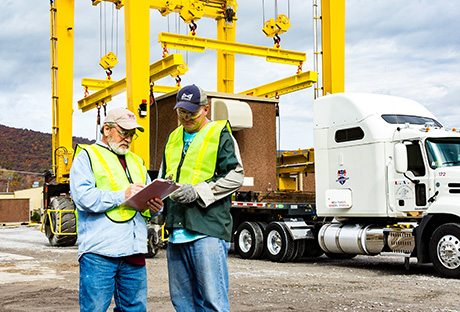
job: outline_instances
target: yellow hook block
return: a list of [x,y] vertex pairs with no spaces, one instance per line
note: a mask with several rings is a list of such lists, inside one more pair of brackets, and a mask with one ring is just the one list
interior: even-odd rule
[[274,18],[271,18],[264,23],[264,28],[263,26],[262,30],[265,34],[268,37],[272,37],[276,35],[277,33],[277,27]]
[[291,27],[290,20],[287,15],[281,14],[277,17],[276,21],[276,25],[278,29],[279,29],[277,35],[281,34],[285,32]]
[[117,56],[112,52],[108,52],[107,54],[103,56],[100,60],[99,65],[106,70],[109,69],[113,68],[118,62]]
[[204,8],[202,4],[198,1],[195,0],[183,6],[181,10],[180,11],[180,16],[184,21],[186,23],[190,23],[193,21],[200,19],[204,14]]
[[274,37],[275,35],[279,35],[287,31],[290,27],[290,20],[286,15],[282,14],[281,14],[277,16],[276,20],[272,18],[266,21],[262,30],[268,38],[269,37]]

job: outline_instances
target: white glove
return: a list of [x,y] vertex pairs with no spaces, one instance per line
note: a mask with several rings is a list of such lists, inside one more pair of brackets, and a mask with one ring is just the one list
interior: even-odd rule
[[176,202],[185,204],[190,203],[194,201],[198,198],[198,194],[194,186],[190,184],[184,184],[177,190],[170,195],[171,200],[172,200]]

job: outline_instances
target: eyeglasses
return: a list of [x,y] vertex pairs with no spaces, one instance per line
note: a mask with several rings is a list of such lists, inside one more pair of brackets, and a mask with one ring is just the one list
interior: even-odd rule
[[200,116],[202,111],[201,107],[195,112],[193,112],[193,113],[183,109],[179,108],[176,110],[179,117],[179,118],[183,119],[192,120],[196,119]]
[[117,126],[116,126],[114,127],[113,127],[123,139],[130,137],[133,139],[131,140],[136,140],[138,136],[135,129],[131,130],[128,130],[122,129]]

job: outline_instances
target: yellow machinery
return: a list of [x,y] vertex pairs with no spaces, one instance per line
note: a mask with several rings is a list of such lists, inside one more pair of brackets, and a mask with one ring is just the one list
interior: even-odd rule
[[[146,130],[132,145],[132,150],[143,158],[149,169],[150,163],[150,106],[146,104],[151,92],[167,92],[177,89],[177,86],[157,86],[153,82],[168,75],[175,76],[184,74],[188,69],[181,55],[167,53],[169,48],[202,52],[208,49],[215,49],[217,54],[217,92],[234,93],[234,64],[235,54],[242,54],[264,57],[267,61],[295,65],[294,75],[262,86],[254,86],[240,93],[254,96],[275,97],[309,87],[318,82],[318,70],[302,72],[302,66],[306,59],[305,53],[281,49],[279,43],[279,35],[288,30],[290,22],[286,15],[281,15],[264,23],[263,32],[275,40],[274,47],[265,47],[236,42],[236,26],[238,5],[236,0],[92,0],[92,5],[97,6],[104,2],[111,2],[119,10],[124,9],[124,22],[126,61],[126,78],[116,81],[111,80],[109,73],[107,80],[85,78],[82,82],[88,93],[86,97],[78,101],[78,108],[85,111],[95,108],[105,107],[116,94],[126,91],[127,96],[126,101],[128,109],[138,114],[138,121]],[[45,211],[42,225],[51,244],[59,246],[75,244],[76,234],[76,218],[74,206],[70,199],[68,182],[73,153],[72,142],[72,118],[74,39],[74,18],[75,0],[50,0],[50,18],[51,32],[50,36],[52,93],[52,173],[48,176],[44,189]],[[322,77],[323,93],[343,92],[344,42],[344,16],[345,0],[323,0],[321,4],[322,14],[314,19],[322,21],[322,51],[315,50],[316,57],[322,55],[323,73]],[[162,44],[164,58],[149,65],[150,47],[150,9],[156,9],[164,16],[174,12],[179,14],[182,20],[190,26],[191,32],[188,36],[168,33],[158,33],[158,40]],[[217,39],[197,37],[195,22],[201,18],[213,18],[217,25]],[[100,66],[109,71],[117,62],[116,56],[109,53],[101,59]],[[313,1],[314,9],[318,4]],[[90,95],[88,90],[95,90]]]
[[277,182],[277,189],[281,191],[303,191],[303,177],[309,173],[314,173],[314,148],[302,149],[290,151],[286,151],[278,152],[277,159],[277,173],[278,177]]

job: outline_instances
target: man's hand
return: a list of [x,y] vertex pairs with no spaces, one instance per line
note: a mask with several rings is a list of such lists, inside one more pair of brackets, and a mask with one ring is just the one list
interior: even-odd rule
[[163,201],[159,198],[153,198],[149,200],[148,199],[147,204],[152,214],[154,214],[161,210],[164,206],[164,205]]
[[186,203],[190,203],[194,201],[198,198],[198,195],[196,190],[194,186],[190,184],[184,184],[177,190],[170,195],[171,200],[175,201],[176,202],[186,204]]
[[125,191],[125,197],[126,201],[128,199],[143,189],[145,186],[141,184],[130,184],[126,190]]

